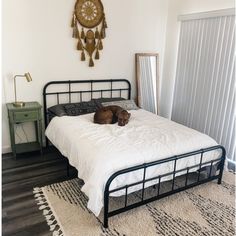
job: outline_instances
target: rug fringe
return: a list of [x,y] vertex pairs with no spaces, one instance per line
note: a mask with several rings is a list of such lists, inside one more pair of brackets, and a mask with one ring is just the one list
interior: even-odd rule
[[50,228],[50,231],[52,231],[52,235],[55,236],[63,236],[63,233],[51,209],[48,204],[43,192],[41,188],[37,187],[33,189],[33,191],[36,203],[39,205],[39,210],[44,211],[42,212],[46,220],[46,221]]
[[62,236],[62,232],[60,231],[54,231],[53,234],[53,236]]
[[33,193],[37,193],[42,192],[42,189],[38,187],[37,187],[33,189]]

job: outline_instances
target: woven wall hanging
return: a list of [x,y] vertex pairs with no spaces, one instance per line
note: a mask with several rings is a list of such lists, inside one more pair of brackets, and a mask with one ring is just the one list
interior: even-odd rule
[[86,61],[86,53],[89,58],[89,66],[92,67],[94,66],[93,56],[97,60],[100,58],[99,51],[103,49],[103,43],[102,41],[106,36],[105,30],[107,27],[103,5],[100,0],[77,0],[74,10],[71,26],[73,29],[73,38],[76,38],[78,40],[77,45],[77,50],[81,51],[81,61]]

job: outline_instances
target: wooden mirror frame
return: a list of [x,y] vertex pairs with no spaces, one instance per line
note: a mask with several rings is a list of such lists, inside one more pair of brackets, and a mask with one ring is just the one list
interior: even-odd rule
[[137,97],[137,104],[140,108],[141,102],[141,98],[140,93],[141,95],[140,78],[141,73],[140,70],[140,57],[156,57],[156,95],[157,93],[156,102],[157,105],[156,110],[156,114],[160,113],[159,112],[159,106],[160,90],[159,73],[159,54],[157,53],[136,53],[135,56],[135,67],[136,79]]

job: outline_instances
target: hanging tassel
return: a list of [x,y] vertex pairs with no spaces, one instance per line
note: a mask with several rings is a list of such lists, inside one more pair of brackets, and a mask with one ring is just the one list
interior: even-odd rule
[[103,49],[103,45],[101,39],[99,42],[98,49],[101,50]]
[[101,34],[101,38],[104,39],[106,37],[105,28],[102,28]]
[[106,28],[108,28],[107,23],[104,17],[103,27]]
[[97,27],[95,33],[95,38],[98,39],[99,39],[100,35]]
[[75,27],[76,27],[76,37],[78,40],[79,36],[79,31],[77,23]]
[[72,29],[75,25],[77,23],[75,22],[75,18],[74,13],[72,18],[71,25]]
[[73,30],[72,37],[75,38],[76,38],[76,34],[75,29],[74,27]]
[[85,61],[85,54],[83,50],[81,53],[81,61]]
[[77,46],[77,50],[83,50],[82,44],[80,40],[78,40]]
[[100,51],[96,50],[95,59],[98,60],[99,58],[99,52]]
[[91,57],[90,56],[89,67],[93,67],[94,65],[94,63]]
[[81,35],[81,39],[85,39],[85,35],[84,30],[82,27]]
[[78,29],[76,24],[73,29],[73,33],[72,37],[74,38],[78,38],[79,36],[79,34]]

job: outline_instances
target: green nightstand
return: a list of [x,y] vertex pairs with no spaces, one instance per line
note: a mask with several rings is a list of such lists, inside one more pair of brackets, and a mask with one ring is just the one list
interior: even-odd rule
[[[42,154],[42,119],[41,110],[42,106],[37,102],[26,102],[24,107],[14,107],[12,103],[8,103],[7,105],[8,113],[9,125],[10,129],[11,147],[15,158],[16,154],[38,150],[40,150]],[[26,122],[35,122],[36,138],[37,140],[34,142],[23,143],[17,144],[15,142],[15,124],[23,123]]]

